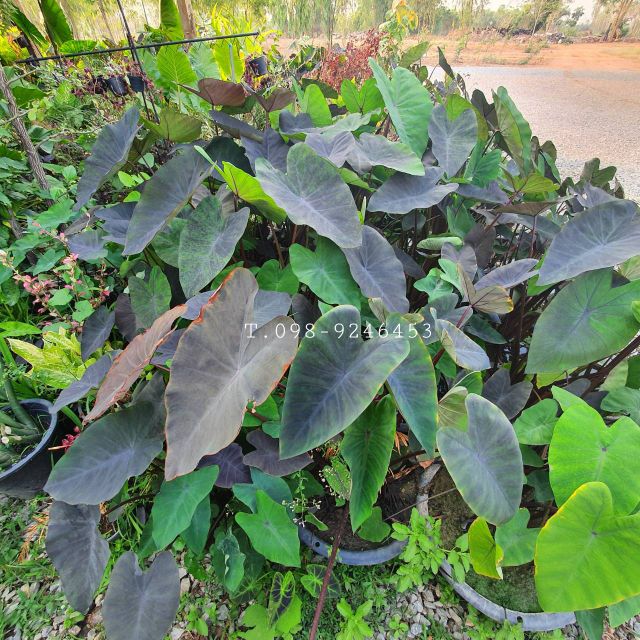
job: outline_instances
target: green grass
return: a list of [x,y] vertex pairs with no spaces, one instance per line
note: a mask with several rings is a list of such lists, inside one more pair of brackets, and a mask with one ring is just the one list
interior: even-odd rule
[[[44,502],[38,499],[28,502],[0,497],[0,594],[0,637],[4,637],[18,628],[22,631],[23,640],[33,638],[40,630],[51,626],[52,618],[66,614],[68,608],[64,597],[60,591],[53,593],[48,588],[56,579],[55,571],[45,555],[44,546],[44,527],[33,518],[39,518]],[[25,545],[24,536],[27,531],[32,535],[32,541]],[[14,597],[8,592],[16,592],[19,599],[16,607]],[[71,617],[69,627],[74,623]]]

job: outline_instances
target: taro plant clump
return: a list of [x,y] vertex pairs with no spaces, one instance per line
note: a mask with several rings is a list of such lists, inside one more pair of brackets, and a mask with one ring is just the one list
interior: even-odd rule
[[[471,97],[442,56],[445,84],[431,84],[423,67],[396,67],[390,76],[372,59],[372,78],[360,85],[343,81],[340,92],[313,81],[248,95],[244,86],[216,79],[200,81],[198,93],[211,104],[212,139],[176,117],[167,127],[142,119],[135,107],[100,132],[80,175],[74,209],[85,222],[67,235],[74,254],[90,268],[113,262],[120,278],[102,305],[83,321],[81,358],[96,360],[60,394],[55,406],[77,405],[85,427],[51,473],[46,489],[53,498],[46,545],[71,606],[86,613],[108,565],[112,567],[102,610],[109,640],[163,638],[178,608],[181,581],[170,547],[186,545],[195,559],[209,550],[216,574],[230,596],[249,593],[266,561],[293,568],[302,564],[296,519],[327,529],[313,500],[327,500],[321,478],[330,485],[341,525],[333,540],[333,562],[343,530],[385,541],[395,514],[383,513],[378,497],[396,477],[397,448],[406,459],[440,459],[475,519],[467,533],[469,560],[475,571],[501,580],[502,568],[534,562],[537,597],[544,611],[592,611],[620,622],[638,610],[640,515],[640,426],[636,423],[640,375],[640,220],[637,206],[610,187],[612,171],[589,162],[579,182],[559,178],[552,142],[539,142],[503,87],[488,97],[476,90]],[[172,152],[106,206],[94,198],[141,151],[150,132]],[[138,508],[141,533],[136,545],[112,563],[102,513],[127,514]],[[250,610],[245,637],[258,627],[286,637],[298,627],[295,611],[282,623],[276,598]],[[427,525],[414,514],[405,533],[433,573],[446,554],[427,542]],[[458,578],[469,568],[463,540],[453,552]],[[343,615],[366,635],[365,610],[353,613],[344,607]],[[274,590],[294,601],[285,572]],[[256,116],[233,116],[250,99]],[[328,575],[319,589],[320,604],[328,594]],[[118,355],[104,348],[106,342],[123,348]]]

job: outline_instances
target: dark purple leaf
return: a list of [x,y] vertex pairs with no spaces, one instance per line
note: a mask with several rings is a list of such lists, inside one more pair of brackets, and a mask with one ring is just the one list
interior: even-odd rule
[[279,457],[279,441],[269,436],[262,431],[258,429],[250,432],[247,436],[247,441],[257,449],[243,456],[245,464],[257,468],[270,475],[280,477],[287,475],[300,470],[309,465],[313,459],[307,454],[301,454],[291,458],[283,459]]
[[198,465],[197,469],[207,466],[218,465],[219,473],[214,485],[225,488],[230,488],[237,483],[250,483],[251,479],[250,468],[244,463],[242,449],[238,443],[232,443],[216,454],[203,457]]
[[102,347],[108,338],[115,323],[115,311],[109,311],[104,305],[96,309],[92,315],[87,318],[84,324],[81,339],[81,352],[83,361],[86,361],[94,352]]

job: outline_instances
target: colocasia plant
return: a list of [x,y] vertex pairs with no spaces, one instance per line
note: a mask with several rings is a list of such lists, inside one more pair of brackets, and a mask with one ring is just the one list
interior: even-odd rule
[[[554,144],[538,140],[504,88],[468,97],[461,78],[442,60],[446,83],[430,85],[422,69],[395,68],[390,76],[371,59],[372,78],[360,86],[346,81],[340,95],[313,81],[251,98],[272,126],[261,130],[227,112],[248,100],[244,87],[218,80],[200,81],[200,95],[216,106],[210,116],[218,136],[203,142],[187,116],[168,110],[157,123],[142,121],[135,107],[99,134],[78,184],[76,210],[95,203],[96,192],[153,138],[180,141],[167,161],[119,202],[93,209],[88,225],[68,239],[76,256],[95,265],[108,254],[127,281],[83,323],[82,352],[86,360],[109,340],[123,351],[106,353],[58,397],[57,408],[84,398],[84,429],[55,467],[45,488],[53,498],[46,546],[72,607],[87,612],[111,557],[101,514],[138,502],[146,507],[146,524],[138,546],[116,559],[102,609],[108,639],[162,639],[177,611],[180,591],[177,565],[169,548],[179,535],[196,554],[210,545],[213,565],[229,594],[241,591],[261,558],[292,568],[301,563],[289,477],[326,456],[338,456],[345,470],[350,526],[355,533],[371,518],[398,438],[412,443],[414,455],[441,459],[462,497],[477,516],[467,536],[473,569],[500,580],[502,567],[534,562],[538,599],[545,612],[609,610],[610,619],[639,608],[640,580],[640,425],[640,219],[637,206],[610,185],[614,171],[589,162],[579,182],[559,179]],[[134,483],[144,487],[143,495],[130,493]],[[155,556],[146,571],[138,564]],[[272,614],[255,609],[256,620]]]

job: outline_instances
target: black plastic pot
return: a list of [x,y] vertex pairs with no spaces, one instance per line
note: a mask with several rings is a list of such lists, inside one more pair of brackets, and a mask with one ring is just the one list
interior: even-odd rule
[[248,63],[254,74],[258,76],[266,75],[268,71],[267,64],[267,56],[263,55],[249,60]]
[[137,93],[143,93],[145,89],[145,84],[144,79],[140,76],[135,75],[131,74],[128,74],[129,83],[133,91]]
[[54,459],[60,455],[55,456],[47,448],[55,445],[57,440],[63,435],[64,426],[57,422],[57,413],[51,413],[52,404],[48,400],[38,399],[33,399],[20,402],[31,415],[40,417],[43,424],[48,422],[48,426],[40,442],[25,456],[18,462],[0,474],[0,494],[21,498],[30,498],[37,494],[44,486],[51,471]]
[[445,560],[440,568],[440,573],[447,581],[461,598],[488,617],[498,622],[508,621],[513,624],[521,624],[524,631],[540,632],[545,631],[552,631],[577,622],[573,612],[561,613],[529,613],[510,610],[492,601],[479,593],[465,583],[456,582],[452,577],[451,566]]
[[[372,550],[355,551],[338,549],[337,561],[350,566],[370,566],[384,563],[398,556],[406,546],[407,542],[395,540],[389,544]],[[298,533],[300,541],[311,549],[317,554],[328,558],[330,554],[330,546],[314,534],[307,528],[298,525]]]
[[106,79],[107,85],[114,95],[121,97],[128,93],[128,88],[124,78],[124,76],[114,76]]

